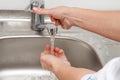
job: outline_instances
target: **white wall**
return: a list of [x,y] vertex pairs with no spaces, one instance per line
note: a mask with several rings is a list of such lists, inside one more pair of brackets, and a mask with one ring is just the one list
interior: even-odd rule
[[91,9],[97,9],[102,10],[100,9],[105,10],[112,9],[110,10],[115,9],[120,10],[120,0],[45,0],[46,2],[46,7],[52,7],[60,5],[64,5],[71,6],[79,7]]
[[23,10],[26,6],[27,8],[28,3],[29,5],[30,0],[0,0],[0,9],[12,9],[21,10],[22,9]]
[[[60,6],[64,5],[69,6],[79,7],[91,9],[104,10],[114,10],[112,9],[120,10],[120,0],[45,0],[46,8],[52,8],[50,7]],[[30,0],[0,0],[0,9],[14,9],[21,10],[22,8],[22,10],[28,5]]]

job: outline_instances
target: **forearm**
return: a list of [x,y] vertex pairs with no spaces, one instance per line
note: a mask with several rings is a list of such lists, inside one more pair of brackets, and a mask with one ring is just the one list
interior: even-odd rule
[[99,11],[84,9],[76,8],[72,8],[70,12],[72,14],[67,15],[71,17],[68,18],[72,18],[70,19],[74,21],[72,21],[75,26],[78,26],[82,28],[96,33],[109,38],[112,39],[119,41],[120,41],[120,36],[119,38],[120,32],[120,11]]
[[84,75],[94,73],[94,71],[86,69],[81,68],[67,67],[62,67],[58,69],[56,69],[58,70],[54,72],[58,78],[60,80],[81,80],[81,79]]

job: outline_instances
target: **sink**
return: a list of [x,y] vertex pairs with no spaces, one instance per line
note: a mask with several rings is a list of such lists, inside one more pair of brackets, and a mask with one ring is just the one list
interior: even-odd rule
[[[41,66],[39,59],[39,56],[40,54],[43,50],[46,44],[50,44],[50,37],[34,36],[30,35],[32,36],[11,36],[1,37],[0,40],[0,77],[7,76],[12,75],[12,76],[22,75],[26,74],[31,75],[33,76],[34,74],[41,75],[45,75],[47,73],[51,74],[51,72],[47,71],[42,69]],[[88,44],[83,41],[77,39],[73,39],[69,37],[65,37],[57,36],[56,35],[55,46],[62,48],[65,52],[66,57],[67,57],[70,62],[72,66],[77,67],[81,67],[91,69],[96,71],[103,67],[99,58],[99,57],[94,49]],[[10,79],[3,79],[1,80],[12,80]],[[29,79],[32,80],[38,80],[36,79]],[[28,79],[22,79],[25,80],[30,80]],[[43,79],[37,79],[40,80],[45,80]],[[44,72],[45,74],[43,74]],[[0,78],[0,80],[2,79]],[[16,80],[18,80],[17,78]],[[21,78],[20,80],[22,80]]]

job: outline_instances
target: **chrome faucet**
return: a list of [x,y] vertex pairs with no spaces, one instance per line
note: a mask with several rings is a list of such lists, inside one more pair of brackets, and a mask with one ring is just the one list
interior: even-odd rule
[[33,7],[44,8],[44,1],[42,0],[30,0],[30,4],[29,5],[25,10],[31,12],[31,29],[35,31],[43,31],[45,27],[44,20],[44,15],[39,15],[35,13],[33,13],[32,9]]
[[31,12],[31,29],[35,31],[41,32],[42,31],[46,28],[47,28],[49,35],[55,35],[57,32],[57,26],[56,28],[55,23],[51,22],[50,18],[49,18],[45,15],[40,14],[42,15],[40,15],[35,13],[34,14],[32,9],[33,7],[44,8],[44,1],[42,0],[30,0],[30,2],[29,6],[24,10],[27,11]]

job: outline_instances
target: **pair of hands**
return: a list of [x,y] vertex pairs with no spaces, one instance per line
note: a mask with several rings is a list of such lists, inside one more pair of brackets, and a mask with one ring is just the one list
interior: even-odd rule
[[[45,49],[44,50],[41,54],[40,59],[42,67],[55,73],[55,74],[59,79],[60,80],[80,80],[81,78],[82,77],[87,74],[91,73],[95,72],[93,71],[81,68],[75,68],[71,66],[69,61],[67,59],[65,55],[63,50],[59,48],[54,48],[54,54],[51,54],[50,51],[50,47],[51,49],[50,45],[46,45]],[[44,14],[49,15],[52,21],[55,22],[56,25],[60,25],[63,27],[61,28],[67,29],[71,28],[74,24],[75,26],[74,20],[77,20],[75,19],[77,18],[73,17],[72,13],[73,14],[72,12],[74,12],[74,8],[68,7],[58,7],[50,9],[41,9],[41,8],[39,9],[34,7],[33,9],[35,13],[40,14]]]
[[[70,64],[67,59],[65,55],[63,50],[58,48],[55,48],[54,50],[54,54],[53,56],[50,52],[50,45],[46,45],[45,49],[44,50],[41,54],[41,59],[40,57],[41,61],[40,59],[43,68],[47,69],[54,72],[58,69],[59,69],[59,68],[61,65],[70,66]],[[61,28],[67,29],[71,28],[73,25],[71,19],[68,18],[70,17],[67,17],[69,13],[68,12],[70,9],[70,7],[66,7],[60,6],[62,7],[58,7],[50,9],[45,9],[39,8],[39,9],[35,7],[33,7],[33,11],[38,14],[45,14],[50,16],[51,20],[51,21],[55,22],[56,25],[60,25],[63,27]]]
[[[42,67],[51,71],[55,72],[55,70],[59,69],[59,68],[61,65],[70,66],[70,64],[67,59],[65,55],[63,50],[58,48],[55,48],[54,50],[54,54],[53,56],[50,52],[50,46],[48,45],[46,45],[45,50],[41,53],[41,57],[40,59],[42,60],[40,60],[42,64]],[[55,22],[56,25],[60,25],[63,27],[61,28],[67,29],[71,28],[72,24],[73,26],[71,19],[70,21],[69,17],[67,17],[69,13],[68,12],[70,9],[70,7],[65,7],[61,6],[63,7],[58,7],[50,9],[45,9],[39,8],[39,9],[35,7],[33,7],[33,11],[38,14],[45,14],[50,16],[51,20],[51,21]]]

